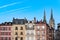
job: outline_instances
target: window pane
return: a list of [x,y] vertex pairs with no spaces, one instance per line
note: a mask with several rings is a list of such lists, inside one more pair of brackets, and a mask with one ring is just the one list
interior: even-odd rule
[[40,29],[40,26],[37,26],[37,29]]
[[23,30],[23,27],[21,27],[20,30]]
[[15,27],[15,30],[18,30],[18,27]]
[[17,31],[16,33],[15,31],[15,35],[18,35]]
[[23,32],[21,32],[20,35],[23,35]]
[[15,40],[18,40],[17,36],[16,38],[15,36]]
[[23,40],[23,37],[21,37],[20,40]]

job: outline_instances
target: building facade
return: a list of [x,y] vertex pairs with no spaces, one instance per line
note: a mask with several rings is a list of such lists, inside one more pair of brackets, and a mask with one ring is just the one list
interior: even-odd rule
[[12,34],[11,36],[11,31],[12,23],[10,22],[6,22],[1,24],[0,25],[0,40],[11,40],[12,36],[11,38]]
[[31,21],[29,21],[29,22],[25,24],[26,30],[26,40],[35,40],[35,24]]
[[12,40],[25,40],[25,32],[26,28],[25,30],[25,25],[12,25]]
[[57,30],[55,32],[55,40],[60,40],[60,23],[58,23]]
[[[52,23],[52,26],[49,26],[49,25],[46,20],[46,13],[44,9],[44,13],[43,20],[39,21],[36,22],[35,30],[36,36],[35,35],[36,40],[53,40],[54,34],[53,35],[54,31],[53,27],[52,28],[53,25]],[[54,22],[53,20],[52,22]],[[52,16],[52,15],[51,14],[51,16]]]
[[25,25],[25,21],[26,23],[25,19],[13,19],[12,31],[12,40],[25,40],[25,30],[26,32]]
[[16,20],[14,17],[12,22],[10,22],[6,23],[6,22],[2,24],[0,24],[0,40],[54,40],[54,30],[55,24],[54,19],[52,13],[52,9],[51,12],[51,16],[49,22],[49,24],[47,23],[46,18],[46,13],[44,9],[44,13],[43,20],[39,21],[36,21],[36,18],[34,16],[34,20],[30,21],[28,21],[25,17],[24,19],[20,19],[16,18]]
[[47,34],[48,36],[47,31],[47,27],[48,27],[45,23],[39,22],[41,23],[37,23],[35,29],[36,37],[35,35],[36,40],[47,40],[48,39]]

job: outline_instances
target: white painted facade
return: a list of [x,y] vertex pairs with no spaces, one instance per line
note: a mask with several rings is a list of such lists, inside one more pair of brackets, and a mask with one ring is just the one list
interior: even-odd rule
[[26,40],[35,40],[35,32],[34,28],[35,30],[34,24],[30,23],[26,24],[26,33],[25,31],[26,35]]

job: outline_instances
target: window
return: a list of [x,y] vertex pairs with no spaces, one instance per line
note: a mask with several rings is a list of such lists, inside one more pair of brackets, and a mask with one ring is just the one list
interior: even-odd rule
[[42,36],[46,35],[45,34],[45,31],[42,31]]
[[11,27],[9,27],[9,30],[11,30]]
[[29,31],[30,36],[31,35],[31,31]]
[[31,40],[34,40],[34,37],[31,37]]
[[23,30],[23,27],[21,27],[20,30]]
[[33,28],[34,30],[34,26],[33,24]]
[[34,26],[30,25],[29,24],[29,28],[32,28]]
[[29,30],[27,30],[26,33],[26,35],[29,35]]
[[28,37],[27,35],[26,40],[29,40],[29,36]]
[[31,34],[32,35],[34,35],[33,31]]
[[9,35],[11,35],[11,32],[9,32]]
[[18,35],[17,31],[16,33],[15,31],[15,35]]
[[1,27],[0,31],[1,30],[7,30],[7,27]]
[[15,36],[15,40],[18,40],[17,36],[16,38]]
[[7,27],[5,27],[5,30],[7,30]]
[[20,35],[23,35],[23,32],[21,32]]
[[18,30],[18,27],[15,27],[15,30]]
[[10,38],[6,37],[3,37],[3,40],[8,40]]
[[25,25],[26,30],[27,29],[27,25]]
[[40,37],[38,37],[37,40],[40,40]]
[[5,27],[3,27],[2,30],[5,30]]
[[6,35],[8,35],[8,32],[3,33]]
[[40,35],[40,31],[37,31],[37,35],[39,36]]
[[11,40],[11,37],[9,37],[9,40]]
[[31,37],[29,37],[29,40],[31,40]]
[[42,25],[42,29],[45,29],[44,25],[43,27]]
[[0,38],[3,40],[3,37]]
[[23,40],[23,37],[21,37],[20,40]]
[[38,31],[40,28],[40,26],[37,26]]
[[45,37],[42,37],[42,40],[45,40]]

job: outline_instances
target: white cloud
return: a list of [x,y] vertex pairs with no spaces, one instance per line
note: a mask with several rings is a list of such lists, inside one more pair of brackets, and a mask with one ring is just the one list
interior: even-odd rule
[[15,2],[13,3],[1,6],[0,8],[4,8],[10,6],[21,3],[23,2]]
[[19,9],[24,9],[32,7],[33,6],[26,6],[28,7],[23,7]]
[[12,10],[3,12],[1,13],[10,13],[15,12],[21,10],[19,11],[23,11],[25,9],[31,8],[33,6],[27,6],[25,7],[24,7]]
[[15,11],[13,12],[20,10],[24,9],[22,10],[29,8],[33,6],[27,6],[25,7],[24,7],[12,10],[6,12],[12,12]]

